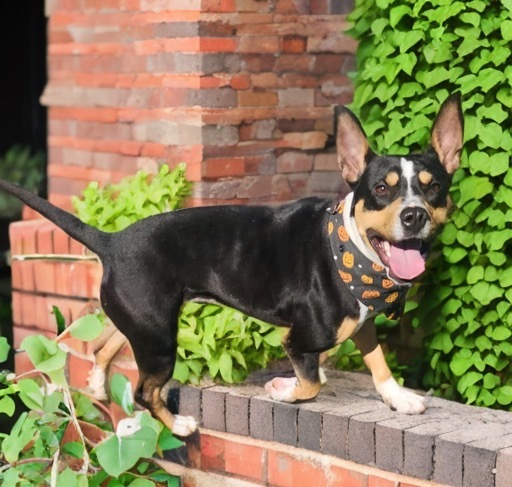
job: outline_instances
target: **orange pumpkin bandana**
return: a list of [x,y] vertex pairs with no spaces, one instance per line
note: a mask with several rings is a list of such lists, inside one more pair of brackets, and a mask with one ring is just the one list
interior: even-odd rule
[[402,316],[406,293],[413,284],[407,283],[399,283],[389,277],[385,267],[378,263],[372,261],[360,251],[351,239],[346,229],[343,213],[344,207],[344,200],[328,210],[329,216],[327,227],[333,257],[341,279],[354,297],[371,311],[376,314],[384,313],[388,319],[398,319]]

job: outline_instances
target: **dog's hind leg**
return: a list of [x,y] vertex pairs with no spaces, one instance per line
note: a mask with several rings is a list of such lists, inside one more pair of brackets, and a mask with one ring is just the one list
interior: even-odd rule
[[186,416],[174,415],[170,412],[161,396],[162,390],[172,376],[174,370],[176,355],[176,343],[175,338],[171,343],[164,337],[157,336],[151,337],[140,337],[142,344],[141,348],[137,347],[131,342],[139,370],[139,379],[134,396],[137,403],[147,408],[154,417],[158,419],[174,433],[179,436],[187,436],[194,432],[197,428],[196,420],[192,417]]
[[139,372],[139,380],[134,395],[135,401],[150,411],[153,416],[161,421],[176,435],[187,436],[197,429],[196,420],[191,417],[175,416],[170,412],[161,396],[162,389],[173,376],[177,351],[177,323],[182,301],[180,292],[169,290],[169,296],[175,297],[159,300],[153,299],[153,290],[150,285],[137,287],[135,294],[131,288],[127,289],[113,282],[105,281],[102,287],[102,301],[105,311],[117,327],[127,338],[132,348]]
[[192,417],[188,416],[174,415],[170,412],[161,396],[162,389],[171,377],[167,374],[154,374],[148,375],[140,371],[140,376],[135,395],[136,401],[140,404],[148,408],[152,415],[159,420],[175,434],[183,437],[188,436],[194,432],[197,428],[197,421]]

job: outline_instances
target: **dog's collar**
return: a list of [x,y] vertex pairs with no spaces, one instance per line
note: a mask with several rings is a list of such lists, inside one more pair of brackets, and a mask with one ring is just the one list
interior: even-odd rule
[[350,204],[351,198],[347,197],[347,199],[337,203],[328,209],[329,215],[327,228],[332,254],[341,279],[354,297],[374,314],[384,313],[388,319],[398,319],[402,314],[405,300],[405,296],[411,285],[407,283],[398,283],[389,276],[385,267],[369,258],[354,242],[347,230],[346,218],[350,218],[350,208],[345,209],[346,204]]

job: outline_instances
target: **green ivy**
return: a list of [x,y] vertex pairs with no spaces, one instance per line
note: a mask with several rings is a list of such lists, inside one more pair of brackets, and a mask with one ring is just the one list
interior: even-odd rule
[[359,114],[374,148],[381,152],[401,155],[420,150],[427,144],[433,120],[441,102],[456,90],[462,94],[465,123],[465,142],[461,166],[454,176],[451,193],[455,206],[451,219],[442,232],[423,285],[412,293],[415,304],[413,323],[427,331],[425,387],[434,389],[436,394],[473,404],[512,409],[512,312],[512,260],[510,250],[512,239],[512,171],[510,160],[512,146],[512,0],[474,1],[428,0],[356,0],[356,7],[350,17],[353,23],[351,34],[360,41],[357,56],[358,69],[355,78],[354,111]]
[[[265,367],[270,360],[285,356],[281,344],[284,330],[247,316],[226,306],[190,302],[184,305],[179,318],[178,349],[174,378],[184,383],[198,383],[205,377],[230,383],[242,382],[250,371]],[[72,201],[79,218],[88,224],[106,231],[118,231],[143,218],[182,207],[186,196],[190,195],[191,183],[185,179],[186,164],[180,164],[171,172],[167,165],[162,165],[157,174],[151,177],[142,171],[133,176],[124,178],[120,183],[101,187],[95,182],[89,184],[81,198],[74,197]]]

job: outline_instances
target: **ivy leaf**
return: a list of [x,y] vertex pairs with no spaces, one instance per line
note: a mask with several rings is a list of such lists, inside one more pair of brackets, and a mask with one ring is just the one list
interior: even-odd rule
[[468,158],[468,164],[471,171],[473,175],[478,172],[482,172],[484,174],[489,174],[491,169],[490,167],[489,156],[486,152],[480,151],[473,151]]
[[461,376],[473,365],[469,359],[471,355],[470,351],[466,349],[460,351],[455,354],[450,362],[450,368],[455,376]]
[[506,242],[512,239],[512,229],[505,229],[498,231],[488,232],[485,237],[485,240],[490,251],[495,251],[502,250]]
[[488,305],[492,301],[502,296],[503,292],[501,288],[493,284],[491,284],[482,281],[477,283],[471,288],[470,292],[474,299],[481,303],[483,305]]
[[466,281],[467,280],[468,284],[474,284],[484,279],[484,270],[483,266],[475,266],[468,270]]
[[443,244],[447,246],[449,246],[453,244],[456,240],[458,231],[454,224],[450,222],[445,225],[445,226],[441,234],[440,239]]
[[396,26],[405,15],[407,15],[411,14],[411,7],[407,5],[400,5],[391,9],[389,14],[390,22],[391,27],[396,27]]
[[482,388],[479,393],[478,398],[478,404],[481,405],[488,407],[492,406],[496,401],[496,399],[489,391],[484,388]]
[[431,343],[430,342],[430,347],[435,350],[440,350],[446,354],[450,352],[453,348],[453,343],[449,334],[447,333],[441,333],[435,335]]
[[495,103],[489,106],[482,106],[477,110],[477,114],[481,117],[489,119],[494,121],[498,123],[501,123],[508,118],[507,112],[502,108],[502,103]]
[[460,379],[457,385],[457,390],[462,394],[471,386],[475,385],[478,382],[483,378],[483,374],[478,372],[470,371],[463,375]]
[[387,19],[383,18],[377,18],[372,22],[371,26],[371,30],[374,36],[379,37],[381,36],[385,28],[389,25],[389,21]]
[[508,328],[504,326],[498,326],[493,328],[492,333],[492,338],[495,340],[499,341],[506,340],[512,335],[512,331]]
[[499,276],[499,280],[500,286],[504,287],[504,288],[512,286],[512,271],[511,273],[509,269],[505,269],[507,270],[501,272]]
[[452,248],[448,247],[443,249],[443,252],[448,263],[454,264],[462,260],[467,255],[467,251],[464,249],[456,247]]
[[507,41],[508,41],[512,40],[512,20],[506,20],[501,23],[501,27],[500,27],[502,38]]
[[487,254],[487,258],[488,256],[490,262],[494,265],[499,266],[503,265],[506,261],[507,258],[505,254],[501,252],[490,252]]
[[485,196],[491,193],[494,188],[494,186],[487,177],[469,176],[461,180],[460,187],[460,191],[461,195],[458,203],[461,207],[463,205],[471,199],[475,199],[480,200]]
[[450,299],[443,305],[442,312],[444,316],[447,316],[451,314],[456,314],[457,312],[460,308],[462,304],[462,302],[458,299],[453,298],[451,299]]
[[450,74],[446,68],[442,66],[436,66],[431,72],[427,73],[423,77],[423,82],[426,88],[431,88],[449,79],[450,78]]
[[490,373],[488,373],[484,375],[484,378],[483,385],[486,389],[490,390],[493,389],[498,385],[499,385],[501,381],[499,377],[497,375]]
[[468,23],[477,28],[480,23],[480,16],[478,13],[474,12],[465,12],[460,15],[460,19],[464,22]]
[[496,398],[499,404],[504,405],[508,405],[512,403],[512,386],[506,385],[504,385],[496,390],[495,392]]
[[490,340],[484,335],[480,335],[475,339],[475,343],[479,350],[482,351],[487,350],[492,348],[492,344]]
[[490,122],[482,126],[480,132],[479,136],[481,141],[488,147],[495,149],[501,148],[501,144],[502,130],[500,125],[494,122]]

